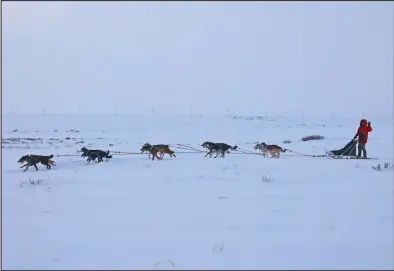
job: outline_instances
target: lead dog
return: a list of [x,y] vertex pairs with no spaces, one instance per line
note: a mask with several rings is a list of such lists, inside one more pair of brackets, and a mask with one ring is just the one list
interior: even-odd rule
[[29,167],[34,166],[36,170],[37,172],[38,170],[37,164],[40,163],[46,166],[47,169],[51,169],[51,165],[54,166],[56,166],[54,162],[50,159],[53,158],[53,154],[49,155],[51,156],[35,155],[30,155],[32,154],[28,155],[25,155],[21,157],[18,161],[18,163],[22,163],[26,162],[27,163],[19,168],[21,168],[25,167],[25,170],[23,171],[27,171]]

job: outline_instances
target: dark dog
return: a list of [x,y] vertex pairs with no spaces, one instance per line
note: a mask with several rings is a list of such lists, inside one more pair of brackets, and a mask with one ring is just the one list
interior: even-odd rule
[[[147,152],[149,152],[149,157],[148,155],[149,159],[151,154],[152,155],[152,159],[153,161],[155,157],[160,160],[163,159],[164,155],[166,153],[170,155],[170,157],[176,157],[175,152],[170,149],[169,146],[169,145],[160,144],[156,145],[151,145],[148,143],[147,143],[143,145],[140,151],[143,153],[146,151]],[[161,157],[158,157],[157,154],[159,153]]]
[[107,152],[100,150],[90,150],[85,147],[81,148],[82,153],[81,157],[88,157],[86,162],[95,161],[96,158],[98,163],[99,163],[103,161],[103,158],[107,158],[108,159],[112,158],[112,155],[109,155],[109,149]]
[[216,144],[212,142],[208,141],[204,142],[201,146],[206,149],[208,150],[208,151],[205,156],[206,158],[209,154],[210,158],[211,158],[214,153],[217,152]]
[[[238,146],[233,146],[233,147],[225,143],[216,143],[216,144],[218,151],[218,156],[220,152],[221,153],[222,153],[221,157],[223,158],[225,157],[225,153],[230,153],[230,150],[237,150]],[[215,159],[217,157],[216,155]]]
[[18,161],[18,163],[25,163],[23,162],[27,163],[19,168],[21,168],[25,167],[25,170],[23,171],[27,171],[29,167],[34,166],[37,172],[38,169],[37,164],[40,163],[46,166],[47,169],[51,169],[51,165],[54,166],[56,166],[54,162],[50,159],[53,158],[53,155],[48,156],[38,155],[23,155]]
[[237,146],[233,146],[233,147],[225,143],[215,143],[207,141],[208,142],[204,142],[201,146],[208,149],[208,151],[206,155],[204,156],[210,155],[210,159],[212,157],[213,153],[217,152],[216,153],[216,156],[213,158],[217,158],[221,153],[221,158],[224,158],[226,153],[230,153],[230,150],[237,150],[238,147]]

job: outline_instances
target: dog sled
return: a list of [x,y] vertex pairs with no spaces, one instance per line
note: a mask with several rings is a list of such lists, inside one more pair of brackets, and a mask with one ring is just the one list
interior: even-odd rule
[[325,156],[329,158],[338,159],[378,159],[376,158],[371,158],[357,157],[356,149],[357,147],[357,141],[352,139],[351,141],[341,148],[326,151],[326,152]]

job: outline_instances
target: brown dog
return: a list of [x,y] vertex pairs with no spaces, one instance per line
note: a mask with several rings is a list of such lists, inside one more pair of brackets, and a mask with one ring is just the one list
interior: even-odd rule
[[261,150],[264,152],[269,152],[271,155],[271,157],[279,158],[280,157],[280,153],[283,152],[283,153],[286,152],[286,149],[282,149],[280,146],[276,145],[268,145],[263,142],[260,146],[261,146]]
[[[175,152],[170,149],[168,145],[161,144],[157,145],[151,145],[148,143],[147,143],[143,145],[141,149],[141,152],[147,151],[151,154],[153,155],[152,159],[153,161],[155,157],[160,160],[163,159],[164,155],[166,153],[170,155],[170,157],[176,157]],[[157,155],[158,153],[160,156],[160,157]],[[150,154],[149,157],[150,159]]]

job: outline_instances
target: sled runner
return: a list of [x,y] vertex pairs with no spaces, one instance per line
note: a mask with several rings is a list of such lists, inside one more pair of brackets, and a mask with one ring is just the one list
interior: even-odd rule
[[357,157],[356,149],[357,145],[357,141],[355,140],[351,140],[351,141],[346,144],[346,145],[339,149],[329,150],[331,151],[326,151],[326,153],[325,155],[330,158],[339,159],[371,159],[375,160],[379,158],[371,158]]

